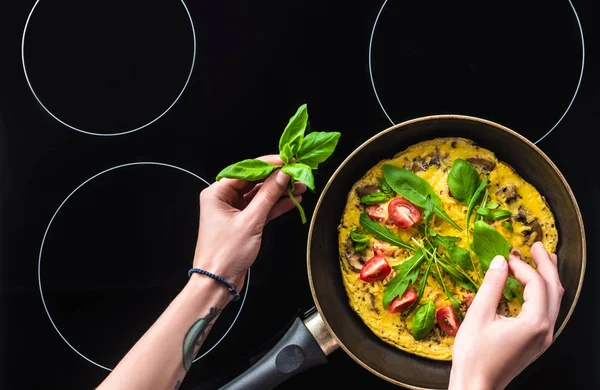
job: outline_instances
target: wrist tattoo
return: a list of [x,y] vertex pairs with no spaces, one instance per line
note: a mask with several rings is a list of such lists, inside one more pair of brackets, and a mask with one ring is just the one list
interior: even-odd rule
[[188,371],[197,353],[208,334],[215,320],[221,312],[221,309],[212,307],[214,308],[210,308],[209,312],[206,316],[199,319],[188,329],[184,338],[182,351],[183,353],[183,366],[186,372]]

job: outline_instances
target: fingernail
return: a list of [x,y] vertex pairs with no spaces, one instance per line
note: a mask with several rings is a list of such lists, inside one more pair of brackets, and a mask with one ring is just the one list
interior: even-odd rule
[[501,256],[496,256],[492,261],[490,264],[489,269],[499,269],[503,268],[506,262],[506,260]]
[[289,177],[289,176],[284,173],[280,170],[276,173],[275,177],[275,181],[282,187],[285,187],[288,183],[290,178]]

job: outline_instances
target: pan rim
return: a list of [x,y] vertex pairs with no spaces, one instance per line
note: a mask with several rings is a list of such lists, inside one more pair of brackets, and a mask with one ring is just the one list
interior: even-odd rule
[[[421,122],[440,120],[461,120],[481,123],[491,126],[508,133],[526,144],[539,154],[550,165],[561,181],[567,191],[575,209],[582,239],[582,266],[578,284],[574,299],[565,318],[553,337],[551,345],[562,332],[572,315],[579,299],[583,284],[587,260],[587,252],[585,230],[581,213],[579,206],[570,186],[561,172],[551,159],[538,147],[532,142],[512,129],[489,120],[472,116],[456,114],[443,114],[418,117],[400,123],[385,129],[367,139],[343,160],[328,180],[315,206],[308,233],[307,246],[307,271],[310,288],[314,303],[325,326],[340,347],[356,362],[368,371],[389,382],[413,390],[441,390],[410,385],[389,377],[373,369],[354,354],[338,337],[333,330],[322,311],[314,286],[311,270],[311,262],[310,251],[315,220],[325,194],[340,171],[356,154],[369,144],[382,136],[399,128]],[[536,356],[532,363],[541,356],[543,352]]]

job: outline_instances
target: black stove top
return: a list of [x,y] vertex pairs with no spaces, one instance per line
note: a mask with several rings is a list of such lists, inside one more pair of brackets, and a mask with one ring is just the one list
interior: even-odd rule
[[[584,287],[573,316],[553,346],[511,383],[510,388],[591,388],[600,385],[595,363],[599,356],[597,267],[600,188],[594,168],[597,152],[592,140],[600,125],[599,94],[597,6],[586,1],[518,2],[405,2],[397,0],[348,2],[319,1],[291,2],[193,2],[180,0],[83,2],[71,0],[0,1],[0,329],[1,335],[0,388],[91,388],[100,383],[185,284],[196,241],[199,192],[213,181],[218,170],[237,160],[276,152],[278,136],[289,117],[301,103],[307,103],[313,128],[343,133],[337,151],[316,173],[316,193],[304,196],[309,218],[321,190],[339,163],[366,139],[395,123],[423,115],[451,113],[479,116],[506,125],[535,142],[555,162],[575,192],[585,223],[589,254]],[[306,270],[305,252],[308,229],[293,212],[269,224],[259,257],[251,270],[241,300],[229,305],[215,325],[181,389],[216,389],[259,358],[298,314],[313,308]],[[397,388],[366,371],[340,350],[329,356],[329,362],[283,383],[282,389],[306,388],[313,385]]]

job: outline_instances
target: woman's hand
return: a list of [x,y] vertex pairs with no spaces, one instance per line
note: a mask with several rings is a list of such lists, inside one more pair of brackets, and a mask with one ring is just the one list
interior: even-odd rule
[[[502,389],[538,356],[548,348],[553,339],[554,326],[557,318],[564,290],[559,279],[557,269],[557,258],[555,254],[548,254],[541,242],[536,242],[531,249],[532,256],[537,268],[537,272],[531,267],[512,254],[508,262],[501,256],[496,257],[492,262],[481,287],[468,311],[456,337],[453,352],[453,364],[450,379],[450,389],[469,390]],[[524,285],[524,302],[521,313],[515,318],[507,318],[496,313],[498,303],[502,295],[509,271]]]
[[[200,215],[199,230],[193,266],[220,275],[241,290],[247,270],[253,263],[260,249],[263,229],[266,223],[276,218],[295,207],[291,199],[287,196],[286,189],[290,178],[278,169],[261,183],[232,179],[222,179],[206,188],[200,195]],[[302,199],[301,194],[307,189],[304,184],[296,183],[294,194],[299,203]],[[277,155],[269,155],[258,158],[274,164],[284,164]]]

